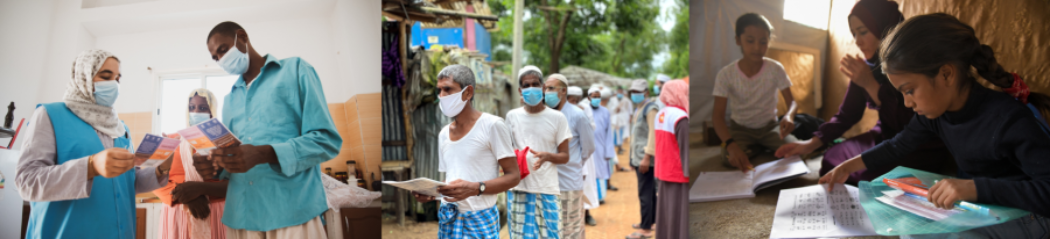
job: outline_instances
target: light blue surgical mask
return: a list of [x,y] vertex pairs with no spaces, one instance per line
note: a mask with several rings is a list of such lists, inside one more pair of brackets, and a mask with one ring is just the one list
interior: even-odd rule
[[109,80],[107,81],[103,81],[95,82],[94,85],[95,90],[93,94],[97,105],[112,107],[119,94],[119,83],[114,80]]
[[189,113],[189,123],[192,127],[192,125],[196,125],[202,122],[209,120],[211,117],[210,113]]
[[622,99],[624,96],[624,94],[620,93],[618,93],[617,96],[618,99]]
[[658,94],[660,93],[660,89],[658,85],[654,85],[653,88],[654,94]]
[[241,52],[237,47],[236,34],[233,46],[227,51],[223,57],[219,59],[218,63],[227,73],[235,75],[241,75],[245,73],[248,69],[250,58],[245,52]]
[[526,104],[530,106],[534,106],[540,103],[543,98],[543,93],[540,87],[530,87],[522,90],[522,97]]
[[548,106],[552,108],[556,108],[560,102],[561,102],[557,92],[548,92],[544,94],[544,100],[547,105]]
[[600,106],[600,98],[591,98],[591,104],[592,108],[596,108]]
[[644,102],[644,94],[642,93],[631,93],[631,98],[632,102],[636,104],[640,104],[643,100]]

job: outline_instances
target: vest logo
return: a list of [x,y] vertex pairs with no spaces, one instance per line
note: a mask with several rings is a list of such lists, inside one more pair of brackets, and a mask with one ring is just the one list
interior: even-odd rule
[[659,123],[664,123],[666,114],[666,112],[662,113],[661,113],[658,118]]

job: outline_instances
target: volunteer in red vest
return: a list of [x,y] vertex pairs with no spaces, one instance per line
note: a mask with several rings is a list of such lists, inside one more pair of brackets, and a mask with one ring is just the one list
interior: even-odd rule
[[657,207],[657,230],[656,238],[688,238],[688,210],[682,210],[688,207],[688,145],[688,130],[689,88],[687,83],[681,80],[672,80],[664,84],[662,92],[659,97],[666,106],[659,111],[654,126],[655,130],[656,162],[655,175],[658,180],[659,193]]

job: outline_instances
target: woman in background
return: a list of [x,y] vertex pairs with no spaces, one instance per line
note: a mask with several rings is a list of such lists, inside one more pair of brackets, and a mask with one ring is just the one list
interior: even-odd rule
[[[202,177],[197,171],[193,164],[197,158],[204,158],[208,156],[198,156],[187,141],[182,140],[174,154],[168,183],[165,187],[152,191],[164,202],[160,222],[160,234],[162,239],[190,239],[205,238],[220,239],[225,238],[225,228],[221,221],[224,207],[228,181]],[[187,127],[209,120],[215,116],[214,99],[213,93],[204,88],[193,90],[188,98]]]

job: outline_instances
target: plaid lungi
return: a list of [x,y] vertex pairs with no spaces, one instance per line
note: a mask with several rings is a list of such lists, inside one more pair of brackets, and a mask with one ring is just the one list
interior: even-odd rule
[[499,222],[499,210],[494,206],[488,209],[465,212],[460,212],[456,203],[443,203],[440,207],[438,212],[439,224],[438,238],[445,239],[457,239],[461,238],[480,239],[498,239],[500,227]]
[[561,223],[561,238],[585,238],[584,230],[583,226],[584,222],[584,205],[583,190],[578,190],[576,191],[561,191],[560,200],[561,198],[561,211],[560,215]]
[[559,230],[560,222],[559,217],[560,209],[560,205],[559,195],[540,194],[517,191],[507,191],[507,202],[509,209],[508,218],[508,222],[510,237],[512,239],[522,238],[526,239],[537,238],[559,238]]

